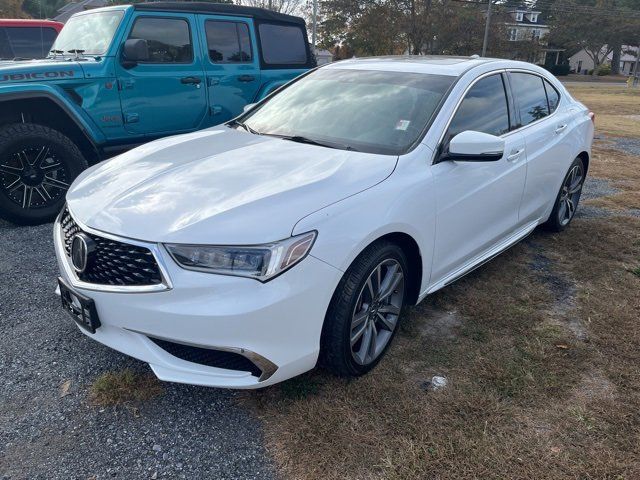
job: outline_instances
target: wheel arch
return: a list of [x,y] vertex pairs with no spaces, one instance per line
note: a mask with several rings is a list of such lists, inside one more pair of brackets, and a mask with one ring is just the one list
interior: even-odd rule
[[588,152],[587,151],[583,151],[576,156],[582,160],[583,161],[585,168],[585,174],[588,172],[590,160],[590,156]]
[[72,140],[77,146],[87,161],[91,164],[100,160],[100,151],[95,141],[89,133],[87,128],[72,110],[62,101],[54,95],[47,92],[34,91],[32,92],[13,92],[0,95],[0,126],[16,123],[32,123],[45,126],[60,132]]

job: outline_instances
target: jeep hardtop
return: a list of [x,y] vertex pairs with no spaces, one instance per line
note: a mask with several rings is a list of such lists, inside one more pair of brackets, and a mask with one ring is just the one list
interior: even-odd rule
[[17,223],[36,224],[51,220],[63,206],[66,192],[74,178],[87,166],[133,146],[164,136],[194,131],[228,121],[238,115],[246,105],[256,102],[315,65],[303,19],[262,9],[228,4],[159,2],[102,8],[76,14],[69,20],[56,40],[48,57],[42,60],[0,63],[0,216]]

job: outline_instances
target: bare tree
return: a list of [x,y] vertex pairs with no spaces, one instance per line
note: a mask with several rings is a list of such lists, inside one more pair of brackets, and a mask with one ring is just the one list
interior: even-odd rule
[[278,12],[288,14],[300,14],[307,1],[304,0],[237,0],[236,3],[249,6],[267,9]]

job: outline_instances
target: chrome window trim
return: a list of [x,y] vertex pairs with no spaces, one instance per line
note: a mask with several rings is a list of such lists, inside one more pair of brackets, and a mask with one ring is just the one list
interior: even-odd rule
[[150,285],[109,285],[97,284],[86,282],[80,279],[71,264],[66,252],[62,235],[61,218],[64,208],[60,213],[56,219],[54,228],[55,236],[55,241],[60,250],[61,256],[63,257],[62,268],[73,286],[80,289],[102,292],[125,293],[146,293],[159,292],[171,290],[173,286],[169,276],[167,267],[162,256],[160,244],[141,241],[111,234],[89,227],[75,217],[67,205],[68,213],[76,223],[83,231],[112,240],[145,248],[150,250],[158,266],[161,277],[161,283]]
[[[515,133],[518,133],[527,128],[547,120],[555,115],[560,109],[560,105],[563,101],[564,97],[559,89],[548,79],[541,74],[533,71],[520,68],[502,68],[486,72],[475,78],[465,89],[456,103],[453,113],[449,118],[444,129],[442,131],[433,154],[432,165],[436,165],[437,154],[453,119],[457,113],[462,103],[470,89],[479,81],[487,77],[498,74],[504,74],[513,72],[518,73],[524,73],[537,76],[543,80],[547,80],[558,92],[560,96],[560,100],[558,106],[554,112],[547,116],[534,122],[510,131],[504,134],[500,135],[500,138],[505,138]],[[514,97],[514,103],[518,101]],[[509,88],[506,84],[504,88]],[[505,90],[505,95],[508,93]]]

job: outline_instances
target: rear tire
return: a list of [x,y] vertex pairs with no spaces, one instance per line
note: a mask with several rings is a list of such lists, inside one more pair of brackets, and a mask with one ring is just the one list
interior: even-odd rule
[[408,287],[408,268],[405,255],[401,248],[395,244],[383,240],[372,244],[357,257],[345,273],[334,293],[325,318],[321,341],[320,363],[333,373],[342,376],[356,377],[367,373],[380,361],[397,332]]
[[564,230],[568,227],[576,213],[581,195],[582,189],[586,176],[586,170],[583,160],[578,156],[572,163],[563,181],[550,216],[544,226],[547,230],[555,232],[560,232]]
[[77,147],[68,137],[57,131],[41,125],[25,123],[7,125],[0,128],[0,217],[20,225],[33,225],[52,221],[64,205],[66,193],[73,180],[87,167],[87,162]]

